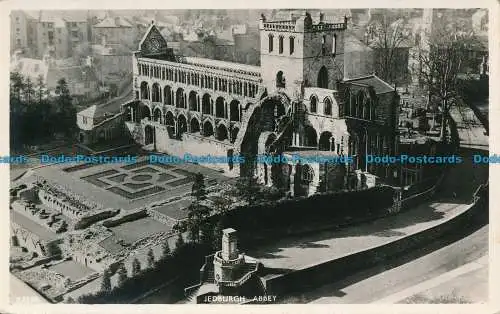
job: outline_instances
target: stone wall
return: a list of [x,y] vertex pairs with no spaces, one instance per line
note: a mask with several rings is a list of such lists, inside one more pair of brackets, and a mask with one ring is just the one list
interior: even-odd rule
[[[156,147],[157,151],[166,153],[180,157],[182,157],[187,153],[197,156],[203,156],[208,155],[220,157],[226,157],[228,153],[228,150],[233,149],[233,145],[218,141],[212,138],[206,138],[202,136],[184,133],[182,140],[171,139],[166,128],[157,127],[156,130]],[[223,170],[228,176],[235,176],[239,175],[239,169],[238,164],[234,164],[232,170],[227,163],[204,163],[203,166],[217,170]]]

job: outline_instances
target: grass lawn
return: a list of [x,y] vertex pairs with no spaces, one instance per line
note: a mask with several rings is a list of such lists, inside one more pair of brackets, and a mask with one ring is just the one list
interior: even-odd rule
[[115,227],[110,228],[113,232],[117,238],[122,239],[127,243],[132,243],[138,240],[156,233],[161,232],[169,231],[170,227],[150,218],[146,217],[141,219],[129,222],[124,223]]
[[93,270],[75,261],[69,260],[50,267],[49,269],[68,277],[73,281],[80,279],[94,272]]

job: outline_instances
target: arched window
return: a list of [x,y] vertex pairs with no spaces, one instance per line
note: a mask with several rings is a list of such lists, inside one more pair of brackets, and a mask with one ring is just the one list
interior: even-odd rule
[[269,52],[272,52],[273,50],[273,46],[274,36],[271,34],[269,34],[269,42],[268,44]]
[[285,87],[285,78],[282,71],[279,71],[276,76],[276,87],[283,88]]
[[290,55],[294,53],[294,39],[295,39],[294,37],[290,37],[289,40],[289,47]]
[[284,49],[283,47],[284,45],[284,40],[283,36],[279,36],[279,53],[282,54]]
[[357,106],[358,110],[357,113],[357,117],[362,118],[363,118],[365,114],[364,113],[365,108],[364,103],[364,96],[362,92],[361,91],[358,95],[358,101]]
[[329,98],[325,98],[324,101],[324,114],[329,116],[332,115],[332,104]]
[[325,66],[322,66],[318,74],[317,85],[320,88],[328,88],[328,72]]
[[316,96],[313,95],[310,99],[310,112],[312,113],[316,113],[317,111],[317,100]]

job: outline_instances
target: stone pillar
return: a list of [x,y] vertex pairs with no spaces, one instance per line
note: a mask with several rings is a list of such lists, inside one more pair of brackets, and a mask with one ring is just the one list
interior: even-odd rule
[[294,196],[294,181],[295,177],[296,169],[294,164],[291,165],[290,180],[290,190],[291,196]]
[[236,230],[235,230],[231,228],[223,229],[222,248],[221,257],[225,260],[233,260],[237,258],[238,256],[237,240],[236,235]]
[[269,164],[266,164],[267,170],[267,185],[268,187],[272,187],[272,167],[273,163]]

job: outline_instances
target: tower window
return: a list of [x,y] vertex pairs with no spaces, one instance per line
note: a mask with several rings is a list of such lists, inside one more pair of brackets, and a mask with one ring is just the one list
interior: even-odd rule
[[293,54],[294,52],[294,37],[290,37],[289,40],[289,46],[290,54]]
[[326,53],[326,35],[323,35],[322,40],[322,54],[325,55]]
[[271,34],[269,34],[269,52],[272,52],[273,50],[273,46],[274,36]]
[[279,36],[279,53],[282,54],[284,49],[284,47],[283,49],[284,40],[283,36]]
[[335,56],[337,52],[337,36],[335,33],[333,36],[332,52]]

